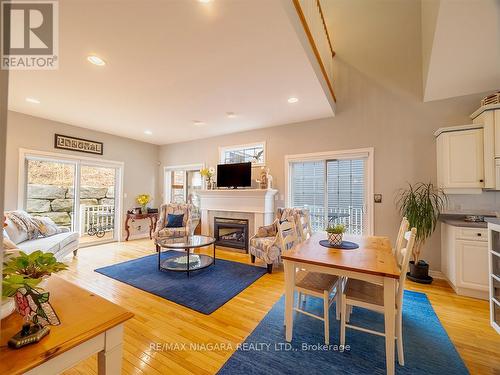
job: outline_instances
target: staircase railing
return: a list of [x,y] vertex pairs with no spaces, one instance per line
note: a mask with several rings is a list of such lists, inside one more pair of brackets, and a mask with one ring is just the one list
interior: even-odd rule
[[310,44],[318,62],[323,75],[334,101],[336,100],[333,88],[333,58],[335,54],[327,27],[322,8],[319,0],[292,0]]

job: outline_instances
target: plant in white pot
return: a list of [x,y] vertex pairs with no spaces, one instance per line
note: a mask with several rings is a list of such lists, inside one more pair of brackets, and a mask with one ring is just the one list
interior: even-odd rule
[[413,247],[412,258],[410,262],[410,271],[407,276],[410,280],[422,283],[431,283],[433,278],[428,275],[429,265],[425,261],[420,259],[422,249],[426,241],[435,231],[439,216],[447,204],[447,196],[442,190],[436,187],[431,183],[417,183],[413,185],[408,184],[408,187],[400,190],[399,197],[397,203],[401,215],[407,218],[409,222],[410,228],[415,227],[417,230],[415,247]]
[[343,239],[343,235],[346,231],[346,227],[342,224],[337,224],[335,225],[329,226],[325,229],[330,245],[338,247],[342,246]]

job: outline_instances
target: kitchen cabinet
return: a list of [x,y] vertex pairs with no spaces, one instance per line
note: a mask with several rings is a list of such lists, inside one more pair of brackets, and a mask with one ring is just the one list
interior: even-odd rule
[[[483,135],[484,175],[484,189],[496,189],[496,183],[495,157],[500,157],[500,110],[495,111],[491,110],[482,112],[481,114],[473,119],[473,124],[483,125]],[[498,133],[498,137],[494,136]]]
[[485,186],[484,151],[484,131],[482,125],[468,125],[439,129],[435,134],[437,137],[437,160],[438,186],[444,189],[447,194],[480,193]]
[[488,261],[488,233],[487,229],[477,228],[464,228],[442,223],[441,226],[442,233],[441,242],[441,267],[442,271],[457,294],[482,299],[488,299],[489,282]]

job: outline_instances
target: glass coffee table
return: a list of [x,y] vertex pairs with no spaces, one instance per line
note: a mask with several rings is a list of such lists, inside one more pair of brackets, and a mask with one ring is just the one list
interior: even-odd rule
[[[164,271],[187,272],[188,278],[190,272],[208,267],[215,264],[215,238],[202,235],[195,235],[191,236],[174,238],[169,238],[158,240],[157,244],[161,247],[158,253],[158,266],[159,270]],[[213,246],[213,257],[205,254],[198,254],[190,253],[191,249],[212,246]],[[169,250],[183,250],[178,255],[170,257],[162,261],[161,258],[162,249]]]

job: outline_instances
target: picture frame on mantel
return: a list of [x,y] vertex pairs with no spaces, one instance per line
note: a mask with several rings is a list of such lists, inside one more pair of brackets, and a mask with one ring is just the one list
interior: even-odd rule
[[95,141],[58,134],[55,134],[54,141],[54,147],[57,149],[61,149],[79,152],[94,154],[99,155],[103,155],[103,143],[101,142]]

